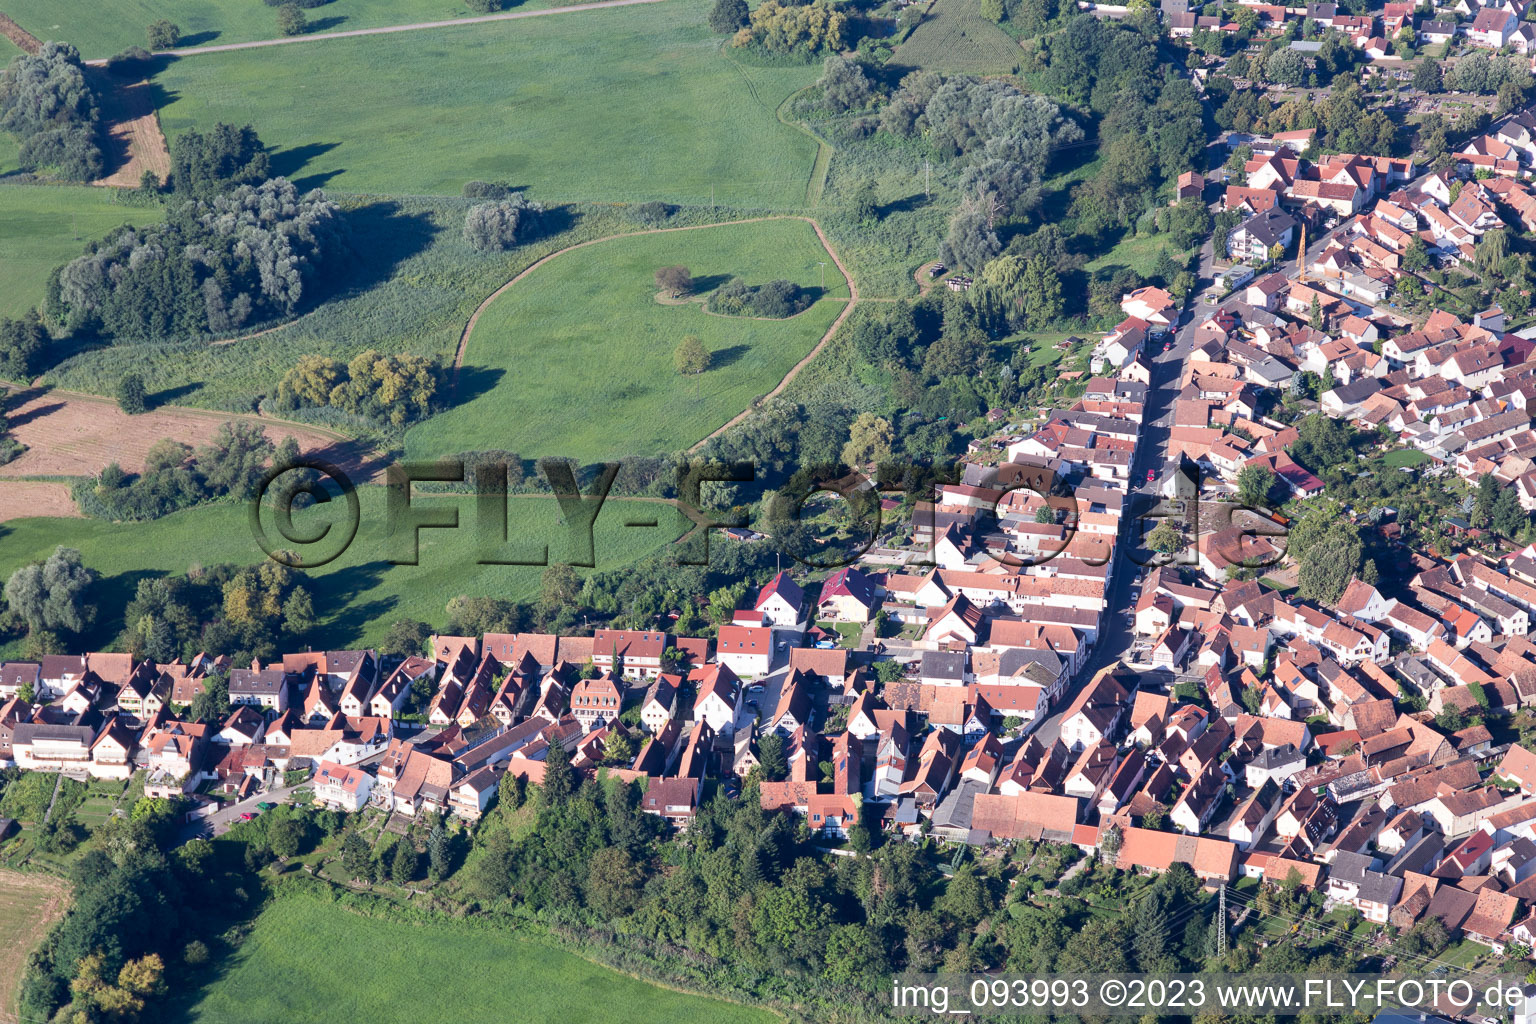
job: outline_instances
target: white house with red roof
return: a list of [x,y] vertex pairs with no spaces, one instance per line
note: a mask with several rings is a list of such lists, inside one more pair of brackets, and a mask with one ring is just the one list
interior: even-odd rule
[[373,776],[360,768],[344,766],[328,761],[321,761],[313,776],[315,802],[327,806],[333,806],[345,811],[356,813],[367,804],[372,788]]
[[787,572],[781,571],[767,584],[760,591],[753,609],[762,615],[763,624],[784,629],[803,630],[807,623],[807,606],[803,589],[792,580]]
[[773,649],[772,629],[765,627],[756,627],[733,625],[722,625],[719,630],[716,648],[716,658],[719,663],[728,667],[739,676],[748,678],[764,675],[770,671]]

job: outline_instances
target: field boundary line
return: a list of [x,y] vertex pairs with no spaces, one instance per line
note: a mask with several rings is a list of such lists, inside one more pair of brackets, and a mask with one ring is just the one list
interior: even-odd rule
[[860,301],[857,284],[817,221],[810,216],[783,214],[676,227],[647,229],[631,232],[623,232],[577,243],[547,254],[532,263],[494,291],[477,306],[463,329],[454,357],[452,388],[456,396],[459,374],[468,343],[482,313],[498,298],[537,269],[560,256],[575,250],[622,238],[697,230],[781,220],[801,220],[811,226],[820,243],[844,278],[849,294],[846,300],[843,309],[811,351],[796,363],[772,390],[687,449],[690,454],[742,421],[763,403],[780,395],[792,380],[819,355]]
[[[396,33],[580,12],[590,10],[658,3],[663,0],[599,0],[589,3],[576,4],[531,11],[514,11],[455,19],[310,34],[262,40],[155,51],[153,55],[179,58],[193,55],[277,46],[298,43]],[[85,62],[95,67],[108,63],[104,58]]]

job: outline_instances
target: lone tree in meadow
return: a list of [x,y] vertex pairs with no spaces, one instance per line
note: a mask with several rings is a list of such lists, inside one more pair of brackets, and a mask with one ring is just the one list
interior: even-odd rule
[[674,363],[679,374],[688,375],[700,374],[709,368],[711,360],[711,354],[697,335],[690,334],[683,337],[674,351]]
[[689,294],[693,289],[693,282],[690,271],[685,266],[666,266],[658,269],[655,273],[655,282],[658,289],[664,292],[671,298],[676,298]]
[[147,390],[142,376],[134,372],[130,372],[122,377],[118,385],[116,397],[121,410],[131,416],[147,411]]
[[153,50],[162,50],[171,48],[177,45],[181,37],[181,29],[174,23],[165,19],[160,19],[149,25],[147,29],[147,37],[149,48]]
[[498,201],[482,203],[472,206],[466,215],[464,227],[464,239],[474,247],[483,251],[504,250],[532,236],[537,229],[543,210],[542,204],[528,200],[520,192]]
[[297,3],[284,3],[278,8],[277,15],[278,29],[283,36],[295,36],[304,33],[308,27],[307,19]]

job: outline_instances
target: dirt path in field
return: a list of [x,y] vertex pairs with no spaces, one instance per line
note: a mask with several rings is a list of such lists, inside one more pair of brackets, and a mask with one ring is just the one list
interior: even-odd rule
[[25,30],[5,14],[0,13],[0,32],[26,53],[35,55],[41,48],[42,42]]
[[168,149],[151,96],[151,88],[147,80],[130,83],[117,82],[104,73],[94,73],[94,85],[101,100],[101,111],[107,130],[106,154],[109,165],[116,168],[111,174],[92,183],[97,186],[138,187],[145,170],[153,171],[162,184],[170,173],[171,165]]
[[834,321],[822,338],[810,352],[792,367],[778,385],[763,397],[689,448],[689,453],[696,451],[709,441],[742,422],[757,408],[781,394],[794,378],[821,353],[851,313],[860,300],[859,294],[853,277],[827,239],[820,225],[810,218],[799,218],[809,221],[821,242],[848,283],[850,297],[843,310]]
[[[114,400],[94,395],[43,387],[21,388],[0,384],[0,393],[9,397],[6,407],[13,437],[28,447],[21,456],[0,468],[0,480],[15,477],[55,477],[95,475],[113,461],[130,473],[142,471],[149,448],[158,440],[170,438],[195,447],[210,442],[224,422],[237,420],[259,424],[274,444],[291,435],[304,454],[337,466],[359,483],[379,477],[384,469],[381,455],[362,442],[316,427],[255,414],[242,414],[167,405],[133,417],[122,413]],[[17,500],[8,495],[0,503],[0,520]],[[16,485],[8,481],[4,490],[9,492]],[[47,497],[47,491],[38,491],[34,497]]]
[[[180,57],[192,55],[276,46],[323,40],[405,32],[472,24],[520,19],[661,2],[663,0],[603,0],[596,2],[570,5],[530,11],[515,11],[446,20],[362,29],[318,33],[239,43],[221,44],[156,51],[157,55]],[[103,59],[87,62],[96,65],[106,64]]]
[[41,943],[49,928],[63,915],[68,899],[68,890],[63,882],[50,876],[5,870],[0,872],[0,1023],[13,1024],[16,1020],[18,990],[29,954]]
[[784,214],[697,225],[649,229],[606,236],[581,242],[545,255],[531,264],[491,294],[475,309],[461,334],[453,362],[453,388],[457,390],[458,376],[470,337],[482,313],[499,297],[538,268],[562,255],[578,249],[616,239],[655,234],[700,230],[725,226],[789,219],[800,220],[810,224],[824,248],[844,278],[849,291],[849,298],[832,300],[845,302],[844,308],[812,350],[791,368],[775,388],[725,424],[689,448],[690,453],[743,420],[759,405],[781,394],[785,388],[825,347],[860,300],[855,280],[833,248],[818,222],[812,218],[798,215]]
[[0,490],[0,523],[15,519],[35,517],[58,518],[77,518],[81,515],[70,494],[70,485],[61,482],[45,481],[17,481],[8,479]]

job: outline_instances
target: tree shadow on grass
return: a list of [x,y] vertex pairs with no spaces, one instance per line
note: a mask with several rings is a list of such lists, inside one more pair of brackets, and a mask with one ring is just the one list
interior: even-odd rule
[[366,291],[389,280],[401,262],[426,250],[433,242],[439,229],[427,213],[403,213],[399,204],[393,201],[379,201],[349,212],[347,218],[352,231],[352,248],[356,259],[344,283],[345,293],[354,294]]
[[220,37],[221,33],[216,30],[208,30],[180,37],[177,47],[195,47],[210,44]]
[[704,296],[732,280],[735,275],[725,274],[697,276],[692,279],[692,293],[694,297]]
[[273,175],[292,178],[311,161],[336,148],[341,143],[329,142],[327,143],[312,143],[275,150],[270,153],[271,170]]
[[452,399],[454,405],[463,405],[488,393],[496,387],[507,372],[503,369],[480,366],[466,365],[460,368],[456,386]]
[[901,213],[914,211],[929,202],[927,196],[916,193],[877,207],[877,214],[881,219],[894,213]]
[[203,382],[192,382],[186,384],[156,392],[149,396],[148,405],[153,408],[173,403],[203,389],[205,385]]
[[[318,606],[340,609],[325,621],[319,632],[325,641],[337,644],[349,644],[360,641],[370,622],[387,614],[399,605],[399,597],[392,595],[371,600],[353,600],[358,595],[369,592],[380,586],[394,565],[383,558],[321,574],[309,574]],[[361,530],[370,530],[375,538],[382,539],[385,554],[392,557],[395,552],[409,553],[409,534],[391,541],[387,536],[385,522],[364,523]],[[423,565],[428,552],[422,552]]]
[[[91,588],[90,601],[98,610],[95,622],[81,638],[91,644],[86,650],[104,650],[125,627],[123,612],[132,600],[141,581],[167,575],[157,568],[131,571],[98,578]],[[188,551],[196,548],[197,538],[189,537]]]
[[733,345],[711,353],[709,371],[725,368],[737,362],[750,350],[750,346],[744,345]]
[[348,20],[347,16],[341,15],[316,19],[308,22],[306,31],[311,34],[325,32],[338,28]]

